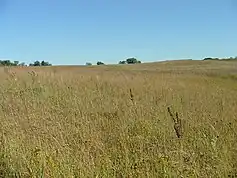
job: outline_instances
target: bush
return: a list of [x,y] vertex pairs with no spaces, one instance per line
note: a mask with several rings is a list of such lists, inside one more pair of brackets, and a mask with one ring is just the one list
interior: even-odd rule
[[129,58],[124,61],[119,61],[119,64],[134,64],[141,63],[141,61],[140,61],[135,58]]
[[104,65],[104,63],[100,61],[99,62],[98,60],[97,65]]

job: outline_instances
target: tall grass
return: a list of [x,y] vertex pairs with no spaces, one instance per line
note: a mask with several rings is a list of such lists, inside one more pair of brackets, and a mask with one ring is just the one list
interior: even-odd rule
[[[177,70],[172,71],[167,67],[157,65],[157,70],[140,70],[139,64],[136,70],[128,70],[128,67],[117,69],[112,67],[94,68],[54,68],[16,69],[2,70],[1,74],[0,93],[0,177],[119,177],[226,177],[237,176],[237,134],[236,130],[237,124],[237,84],[233,77],[223,77],[208,75],[209,69],[201,73],[186,67],[180,68],[181,73]],[[207,63],[210,67],[213,63]]]

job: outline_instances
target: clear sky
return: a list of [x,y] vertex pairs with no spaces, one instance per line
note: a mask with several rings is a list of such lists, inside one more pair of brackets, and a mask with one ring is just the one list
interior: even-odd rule
[[124,0],[47,0],[0,0],[0,59],[6,59],[23,61],[27,63],[37,60],[45,60],[55,64],[84,64],[88,62],[96,63],[98,61],[102,61],[106,63],[116,63],[129,57],[135,57],[143,62],[148,62],[172,59],[181,59],[185,58],[200,59],[206,57],[224,57],[237,56],[237,0]]

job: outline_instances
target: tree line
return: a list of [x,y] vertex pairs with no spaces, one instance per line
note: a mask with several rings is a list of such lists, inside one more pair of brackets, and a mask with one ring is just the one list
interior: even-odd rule
[[[136,59],[137,58],[128,58],[128,59],[121,61],[120,60],[118,64],[136,64],[141,63],[141,61]],[[215,58],[209,57],[202,59],[205,60],[217,60],[221,61],[223,60],[228,61],[233,60],[237,60],[237,55],[236,57],[222,58]],[[97,65],[104,65],[104,63],[99,61],[98,60]],[[92,63],[86,63],[86,65],[92,65]]]
[[236,57],[222,58],[215,58],[209,57],[202,59],[205,60],[219,60],[219,61],[223,60],[228,61],[233,60],[237,60],[237,55]]
[[[27,65],[23,62],[20,63],[19,61],[2,60],[0,60],[0,61],[0,66],[51,66],[53,65],[48,62],[43,60],[41,61],[36,61]],[[141,63],[141,61],[133,57],[132,58],[128,58],[125,60],[119,61],[118,64],[137,64]],[[233,60],[237,60],[237,57],[221,58],[216,58],[208,57],[203,59],[204,60],[216,60],[220,61],[224,60],[228,61]],[[98,65],[105,65],[105,63],[101,61],[99,61],[95,64]],[[88,62],[87,61],[86,65],[93,65],[92,63]]]
[[[119,60],[118,64],[136,64],[141,63],[141,61],[136,59],[137,58],[127,58],[126,60],[120,61]],[[100,65],[105,65],[103,62],[99,61],[95,64]],[[86,65],[92,65],[92,63],[87,62]]]
[[[3,66],[27,66],[24,62],[21,62],[21,63],[18,61],[2,60],[0,60],[0,65]],[[34,63],[30,63],[28,66],[52,66],[52,64],[50,64],[50,63],[43,60],[44,61],[35,61]]]
[[[29,63],[31,64],[27,65],[23,62],[20,63],[19,61],[2,60],[0,60],[0,61],[0,66],[51,66],[53,65],[48,62],[43,60],[44,61],[36,61],[33,63]],[[135,58],[127,58],[127,59],[123,61],[119,61],[118,65],[119,64],[134,64],[141,63],[141,61],[140,61]],[[100,65],[105,65],[105,63],[100,61],[99,61],[95,64]],[[86,65],[93,65],[92,63],[88,62],[87,61]]]

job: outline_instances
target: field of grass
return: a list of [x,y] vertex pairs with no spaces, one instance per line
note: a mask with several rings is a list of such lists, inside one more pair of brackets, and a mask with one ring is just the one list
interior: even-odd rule
[[199,177],[203,178],[208,177],[218,178],[231,177],[237,177],[237,62],[231,61],[174,61],[157,63],[130,65],[92,66],[78,67],[74,66],[66,67],[61,66],[50,67],[0,68],[0,162],[0,177],[53,177],[57,178],[84,177],[130,178],[139,177]]

